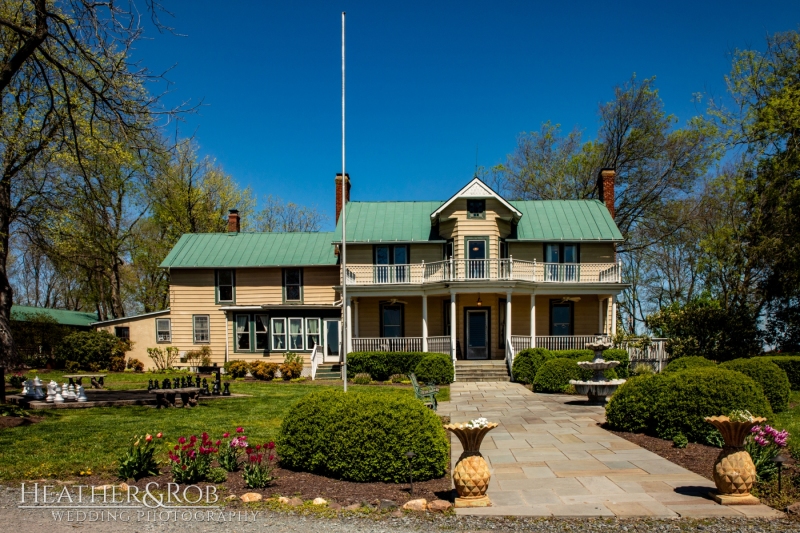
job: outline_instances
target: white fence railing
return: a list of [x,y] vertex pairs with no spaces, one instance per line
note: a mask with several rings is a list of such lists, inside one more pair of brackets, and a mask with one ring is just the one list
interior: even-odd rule
[[531,348],[531,336],[521,336],[511,335],[511,344],[513,351],[515,355],[523,350]]
[[535,347],[541,347],[550,350],[580,350],[585,349],[585,344],[594,342],[598,339],[598,335],[575,335],[573,336],[535,336]]
[[669,356],[666,350],[666,343],[668,339],[664,338],[651,338],[649,343],[643,347],[634,341],[622,343],[621,347],[627,350],[631,360],[630,365],[632,369],[637,364],[646,364],[652,367],[654,371],[661,372],[667,364]]
[[396,338],[352,338],[353,351],[357,352],[368,351],[399,352],[408,351],[421,352],[423,347],[422,337],[400,337]]
[[451,352],[451,344],[449,336],[436,336],[434,337],[428,337],[427,341],[428,347],[428,352],[450,354]]
[[453,259],[439,262],[398,265],[347,265],[347,285],[376,285],[421,284],[453,281],[510,280],[546,283],[621,283],[621,264],[613,263],[586,263],[576,264],[554,263],[543,263],[510,259]]

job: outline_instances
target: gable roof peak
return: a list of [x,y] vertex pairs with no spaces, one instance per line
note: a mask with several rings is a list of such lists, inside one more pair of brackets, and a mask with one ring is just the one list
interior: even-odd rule
[[523,214],[488,185],[476,176],[454,195],[435,210],[431,215],[432,222],[439,217],[444,210],[458,198],[493,198],[497,200],[513,213],[515,219],[519,219]]

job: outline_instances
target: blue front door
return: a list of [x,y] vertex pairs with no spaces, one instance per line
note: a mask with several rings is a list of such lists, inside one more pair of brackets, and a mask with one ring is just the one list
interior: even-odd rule
[[488,341],[489,337],[488,332],[488,310],[467,310],[467,320],[466,337],[467,351],[466,355],[467,359],[489,359]]

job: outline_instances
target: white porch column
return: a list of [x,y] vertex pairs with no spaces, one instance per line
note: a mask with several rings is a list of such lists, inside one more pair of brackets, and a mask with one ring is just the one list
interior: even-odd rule
[[616,297],[613,295],[610,299],[612,306],[611,328],[610,335],[612,336],[616,335],[617,317],[617,308]]
[[[229,336],[228,321],[229,314],[226,310],[224,313],[225,325],[225,347],[224,362],[228,362],[229,358]],[[209,327],[210,330],[210,324]]]
[[422,348],[423,352],[428,352],[428,318],[427,295],[423,294],[422,299]]
[[[505,340],[508,345],[510,345],[511,339],[512,305],[512,292],[508,290],[506,297],[506,330],[504,333],[506,338]],[[509,346],[513,350],[513,346]]]
[[536,347],[536,295],[531,293],[531,301],[530,324],[531,347],[534,348]]
[[450,310],[450,326],[451,348],[451,358],[455,366],[456,356],[456,321],[456,293],[453,291],[451,291]]
[[354,312],[354,321],[352,322],[353,326],[353,333],[352,337],[359,338],[359,303],[358,298],[353,298]]
[[[352,327],[353,322],[352,321],[352,299],[348,298],[346,303],[347,323],[348,326]],[[353,352],[352,345],[352,341],[353,335],[347,335],[347,353]]]

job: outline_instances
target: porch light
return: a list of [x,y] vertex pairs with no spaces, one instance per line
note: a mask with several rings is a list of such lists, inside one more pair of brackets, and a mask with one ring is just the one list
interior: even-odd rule
[[482,306],[482,301],[479,293],[476,304],[478,307]]

